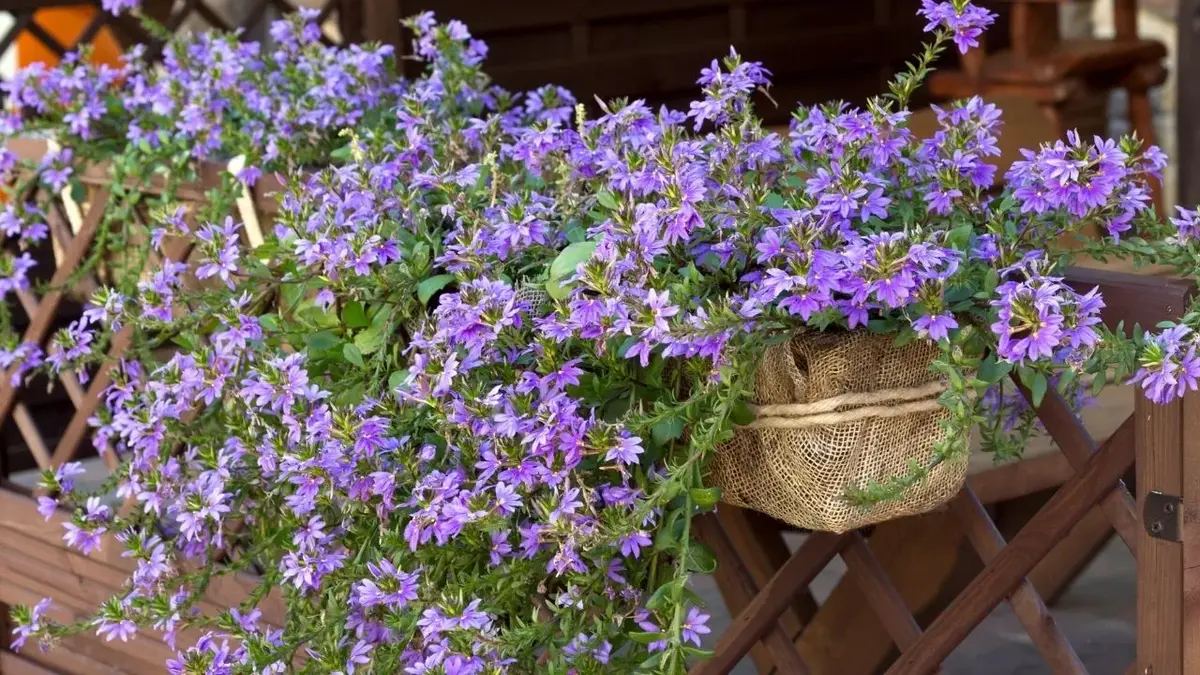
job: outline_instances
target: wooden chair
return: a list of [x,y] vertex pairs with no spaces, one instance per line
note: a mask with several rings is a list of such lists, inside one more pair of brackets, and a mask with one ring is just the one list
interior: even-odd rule
[[[1114,0],[1115,38],[1062,39],[1059,32],[1059,0],[1002,0],[1009,6],[1010,48],[989,54],[985,48],[970,52],[961,59],[959,68],[939,71],[930,79],[930,93],[936,98],[960,98],[977,94],[1008,94],[1030,98],[1038,103],[1060,137],[1073,126],[1064,111],[1089,92],[1122,88],[1128,93],[1129,119],[1133,130],[1147,145],[1156,143],[1149,90],[1165,81],[1167,72],[1163,62],[1168,52],[1161,42],[1138,37],[1137,0]],[[1156,205],[1162,210],[1160,190],[1156,189]]]
[[[809,533],[797,551],[778,565],[778,530],[744,525],[759,518],[723,507],[698,529],[727,569],[716,580],[738,614],[718,643],[713,658],[694,667],[693,675],[725,674],[749,652],[762,672],[832,674],[874,672],[883,662],[866,621],[845,622],[855,611],[842,585],[857,591],[861,615],[869,613],[899,650],[888,675],[922,675],[936,671],[947,656],[999,604],[1007,601],[1054,673],[1087,673],[1054,621],[1043,596],[1052,595],[1078,570],[1080,551],[1098,545],[1112,527],[1138,559],[1138,658],[1129,672],[1181,675],[1200,671],[1200,647],[1186,638],[1200,629],[1200,593],[1200,579],[1191,566],[1200,564],[1200,528],[1189,515],[1200,511],[1200,428],[1187,421],[1200,412],[1200,395],[1160,407],[1136,396],[1132,413],[1099,446],[1061,398],[1051,392],[1037,413],[1061,452],[1002,467],[972,479],[942,512],[876,526],[871,533]],[[1152,325],[1189,304],[1195,287],[1182,281],[1093,270],[1075,270],[1069,279],[1080,288],[1099,285],[1108,303],[1103,319],[1107,325]],[[1060,483],[1051,496],[1008,541],[980,499],[1007,498]],[[806,588],[833,557],[840,555],[848,570],[841,587],[819,608],[806,597]],[[983,565],[968,581],[945,553],[966,542]],[[914,617],[913,608],[949,587],[951,597],[936,616]],[[925,549],[928,565],[897,564],[892,555],[906,550],[906,540]],[[1137,457],[1136,502],[1122,480]],[[1056,576],[1042,576],[1043,591],[1034,585],[1035,572],[1049,561]],[[841,614],[836,622],[823,619],[829,613]]]

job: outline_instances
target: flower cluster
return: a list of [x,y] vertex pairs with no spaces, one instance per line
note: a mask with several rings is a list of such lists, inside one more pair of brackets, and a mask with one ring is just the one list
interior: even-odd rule
[[[926,3],[933,43],[887,99],[801,108],[787,133],[768,131],[754,113],[751,94],[769,85],[769,71],[734,54],[703,69],[700,98],[685,111],[652,109],[642,101],[605,102],[594,116],[559,86],[512,94],[492,84],[481,68],[488,49],[459,22],[438,23],[427,13],[407,22],[427,71],[412,81],[395,79],[386,48],[325,49],[305,21],[276,24],[273,50],[220,35],[179,40],[159,73],[135,58],[121,71],[89,71],[78,62],[29,72],[12,87],[14,97],[65,136],[63,149],[27,172],[58,189],[115,142],[119,179],[152,180],[141,165],[195,174],[199,162],[239,158],[207,202],[184,204],[165,196],[148,231],[126,241],[157,266],[134,265],[95,294],[83,317],[56,335],[45,353],[12,340],[0,355],[15,383],[34,370],[87,372],[118,330],[128,330],[136,347],[113,365],[92,442],[121,459],[115,493],[135,507],[119,513],[103,500],[72,492],[73,464],[47,474],[39,507],[48,519],[67,506],[66,541],[87,554],[117,539],[136,566],[127,587],[85,622],[62,628],[45,619],[46,606],[17,612],[19,641],[89,628],[108,639],[131,640],[138,626],[154,626],[172,644],[199,628],[203,638],[181,647],[167,668],[177,673],[284,672],[302,660],[307,673],[683,672],[711,629],[686,583],[691,573],[713,571],[713,556],[692,534],[692,519],[721,500],[704,482],[705,461],[743,419],[758,357],[769,344],[802,330],[871,330],[940,345],[951,417],[932,461],[962,457],[971,427],[985,418],[990,448],[1007,451],[1006,433],[1025,434],[1041,396],[1052,386],[1082,402],[1079,376],[1106,372],[1119,337],[1100,327],[1101,296],[1064,283],[1059,237],[1102,222],[1118,252],[1152,229],[1145,181],[1162,168],[1155,150],[1076,138],[1032,152],[995,186],[1000,110],[976,98],[937,109],[937,133],[920,140],[907,128],[906,92],[945,45],[973,46],[993,16],[965,1]],[[1196,387],[1195,333],[1183,326],[1143,340],[1140,381],[1157,401]],[[264,171],[283,174],[277,218],[253,252],[229,207]],[[244,603],[214,618],[196,609],[215,579],[254,567],[261,581]],[[3,231],[32,245],[45,237],[41,206],[11,203]],[[1194,239],[1193,213],[1175,220],[1175,248]],[[171,259],[171,241],[196,243],[188,260]],[[288,615],[275,616],[261,600],[276,589]],[[1030,399],[1004,382],[1010,373],[1026,386]],[[15,265],[7,285],[22,289]]]

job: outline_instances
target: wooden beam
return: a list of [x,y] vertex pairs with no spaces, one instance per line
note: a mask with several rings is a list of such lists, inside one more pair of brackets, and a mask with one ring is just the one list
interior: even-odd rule
[[[693,524],[698,539],[711,548],[720,564],[713,576],[731,614],[738,614],[752,603],[760,588],[753,578],[739,552],[730,540],[728,532],[714,514],[705,514],[696,519]],[[807,675],[810,671],[800,657],[793,642],[794,635],[788,633],[778,620],[759,644],[751,649],[751,656],[760,674],[764,675],[777,669],[781,672]]]
[[848,545],[841,555],[848,568],[848,574],[855,579],[870,605],[882,622],[894,642],[901,650],[908,649],[921,636],[921,630],[902,597],[860,533],[854,532]]
[[[396,46],[398,55],[402,53],[403,29],[400,23],[402,17],[400,3],[396,0],[357,0],[362,3],[361,11],[362,21],[362,33],[364,38],[369,41],[375,41]],[[506,15],[507,11],[497,13]],[[346,0],[351,2],[355,0]]]
[[982,504],[992,504],[1011,500],[1058,486],[1065,482],[1074,474],[1074,470],[1065,456],[1058,452],[1053,452],[1042,456],[1013,462],[982,471],[969,477],[967,484]]
[[[1086,670],[1073,648],[1059,629],[1044,602],[1030,581],[1023,579],[1009,598],[1009,604],[1034,644],[1055,673],[1064,674],[1087,675]],[[1005,540],[978,500],[969,488],[964,488],[950,503],[951,508],[959,518],[961,526],[985,565],[995,559],[1005,547]]]
[[1133,447],[1109,441],[1093,457],[1086,468],[1069,481],[1026,526],[967,587],[931,625],[913,647],[903,653],[898,661],[887,671],[889,675],[926,675],[934,671],[963,639],[981,623],[994,608],[1017,587],[1025,576],[1086,513],[1107,494],[1132,462]]
[[1178,172],[1179,200],[1183,205],[1190,207],[1200,203],[1200,87],[1196,86],[1200,79],[1200,0],[1179,0],[1177,20],[1177,55],[1176,120],[1177,145],[1174,155]]
[[[919,617],[936,615],[945,604],[960,591],[979,568],[975,558],[964,545],[961,529],[956,527],[951,513],[947,509],[931,513],[882,523],[875,527],[867,542],[872,553],[913,614]],[[802,657],[814,673],[844,675],[875,675],[895,656],[895,646],[880,618],[875,614],[855,579],[843,576],[798,640]]]
[[814,533],[809,535],[800,548],[761,590],[747,608],[737,615],[718,642],[713,657],[700,663],[690,671],[690,675],[725,675],[749,652],[753,645],[768,633],[780,615],[784,613],[797,593],[805,589],[827,564],[848,542],[848,536],[828,533]]
[[[1037,415],[1064,455],[1075,469],[1079,470],[1088,463],[1096,451],[1096,444],[1081,421],[1057,392],[1052,389],[1043,399],[1037,410]],[[1118,479],[1110,493],[1101,500],[1100,506],[1118,534],[1136,557],[1137,551],[1138,522],[1135,513],[1135,502],[1122,481]],[[1132,447],[1134,440],[1134,423],[1131,416],[1106,440],[1106,445],[1118,444]],[[1027,400],[1032,403],[1032,395],[1014,374],[1013,380]]]
[[[1183,588],[1182,547],[1178,543],[1153,537],[1146,528],[1139,528],[1137,576],[1137,673],[1184,673],[1182,661],[1182,610]],[[1154,492],[1177,496],[1182,495],[1182,435],[1184,423],[1182,405],[1178,400],[1159,406],[1140,396],[1135,403],[1137,468],[1138,476],[1137,489],[1139,512],[1145,513],[1148,496]]]
[[1200,672],[1200,396],[1189,392],[1182,401],[1183,418],[1182,423],[1181,467],[1182,481],[1181,536],[1182,596],[1181,619],[1183,673]]

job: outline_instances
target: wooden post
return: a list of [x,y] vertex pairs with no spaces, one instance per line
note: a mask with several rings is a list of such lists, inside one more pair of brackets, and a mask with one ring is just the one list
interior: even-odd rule
[[1181,515],[1181,550],[1182,582],[1181,633],[1183,668],[1184,673],[1200,672],[1200,394],[1188,393],[1182,401],[1183,414],[1181,451],[1183,500]]
[[1177,148],[1175,154],[1178,170],[1179,201],[1186,206],[1193,206],[1200,202],[1200,84],[1200,37],[1200,0],[1179,0],[1179,10],[1177,22],[1178,40],[1177,64],[1178,71],[1176,132],[1177,136]]
[[[1165,500],[1183,496],[1183,463],[1182,452],[1185,426],[1182,401],[1159,406],[1139,395],[1135,404],[1135,448],[1138,477],[1136,486],[1138,514],[1144,521],[1138,531],[1137,572],[1137,658],[1134,672],[1138,675],[1181,675],[1186,672],[1183,666],[1182,629],[1183,569],[1182,545],[1169,539],[1174,536],[1172,522],[1178,522],[1178,514],[1172,517],[1170,512],[1178,509]],[[1159,520],[1154,527],[1147,526],[1147,517],[1152,515]],[[1196,396],[1189,396],[1189,406],[1196,408]]]
[[403,17],[400,5],[400,0],[357,0],[362,3],[361,11],[363,36],[366,40],[373,41],[394,45],[397,49],[397,54],[402,54],[403,31],[400,22]]

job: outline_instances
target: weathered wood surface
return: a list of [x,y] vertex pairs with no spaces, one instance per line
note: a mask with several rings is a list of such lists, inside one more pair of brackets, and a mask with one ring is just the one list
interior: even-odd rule
[[[48,596],[55,602],[51,614],[54,618],[70,621],[88,616],[100,603],[118,593],[134,567],[130,560],[120,557],[121,546],[111,535],[106,537],[102,549],[89,557],[67,549],[62,540],[64,513],[56,513],[48,523],[38,514],[34,500],[11,489],[0,488],[0,605],[33,604]],[[144,628],[138,638],[127,643],[107,642],[90,634],[73,637],[51,651],[43,653],[32,645],[19,655],[26,661],[51,668],[56,672],[83,675],[109,672],[154,675],[162,672],[166,660],[174,655],[174,650],[164,643],[162,633]],[[215,579],[199,608],[209,617],[239,604],[255,586],[255,580],[245,576],[224,576]],[[282,600],[276,590],[258,604],[269,624],[282,625],[284,618]],[[188,629],[180,632],[180,644],[192,644],[201,634],[198,630]]]

